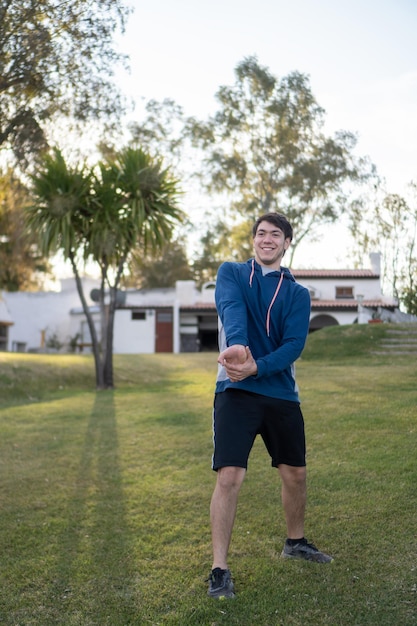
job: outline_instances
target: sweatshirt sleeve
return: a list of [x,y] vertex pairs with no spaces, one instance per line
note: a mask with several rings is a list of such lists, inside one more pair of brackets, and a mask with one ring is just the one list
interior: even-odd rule
[[310,295],[307,289],[299,289],[294,297],[289,312],[285,319],[283,336],[278,348],[270,353],[256,360],[258,369],[256,378],[273,375],[284,370],[293,364],[299,357],[303,351],[308,333],[310,314]]
[[218,314],[222,323],[226,339],[227,346],[237,345],[238,344],[248,346],[247,325],[247,312],[239,282],[238,274],[233,270],[233,263],[227,262],[221,265],[218,271],[216,283],[215,298]]

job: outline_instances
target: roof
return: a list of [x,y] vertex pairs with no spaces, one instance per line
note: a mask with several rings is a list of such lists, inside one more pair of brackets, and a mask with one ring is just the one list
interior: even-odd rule
[[215,303],[199,302],[201,303],[197,303],[190,305],[181,305],[180,308],[182,312],[187,311],[201,311],[199,312],[208,311],[206,312],[216,311],[216,307]]
[[[357,311],[359,304],[355,299],[339,299],[337,300],[312,300],[311,305],[312,311],[334,310],[347,311]],[[394,311],[397,305],[393,302],[389,302],[382,300],[374,299],[376,300],[365,300],[360,304],[365,308],[376,308],[380,307],[389,310]]]
[[117,306],[115,310],[132,310],[136,311],[141,310],[146,310],[150,309],[155,310],[168,309],[172,309],[174,305],[171,303],[162,304],[160,303],[148,303],[144,304],[132,304]]
[[0,295],[0,323],[3,325],[9,325],[9,326],[14,324],[10,313],[4,301]]
[[[326,309],[330,309],[344,311],[358,311],[359,301],[350,298],[342,299],[335,300],[311,300],[311,307],[312,311],[322,311]],[[363,300],[361,303],[363,307],[373,309],[379,307],[393,311],[397,305],[393,302],[388,302],[385,300],[372,299],[374,300]],[[194,304],[188,304],[180,307],[181,311],[215,311],[217,306],[213,303],[207,302],[201,302]]]
[[[317,311],[331,310],[336,311],[358,311],[359,301],[352,299],[345,299],[325,300],[315,299],[311,301],[311,308],[312,312]],[[188,312],[211,313],[216,313],[216,303],[198,302],[193,304],[180,305],[180,311],[184,313]],[[389,310],[394,311],[397,306],[395,302],[388,302],[382,299],[375,299],[371,300],[365,300],[361,303],[363,307],[372,309],[380,307]],[[126,305],[117,307],[117,310],[146,310],[150,309],[157,310],[162,310],[173,309],[173,305],[149,304],[145,305]],[[79,314],[83,314],[83,309],[81,307],[71,309],[70,314],[74,315]],[[98,306],[89,307],[91,313],[96,313],[100,310]]]
[[[357,300],[351,299],[318,300],[312,300],[311,305],[312,311],[323,310],[330,310],[328,309],[345,311],[352,310],[357,311],[359,304]],[[394,310],[397,305],[393,302],[387,302],[386,300],[378,299],[373,299],[371,300],[362,300],[361,305],[366,308],[374,308],[381,307],[390,310]],[[180,306],[180,310],[183,312],[188,311],[203,311],[212,312],[216,311],[216,307],[214,303],[194,303],[196,304]]]
[[375,279],[379,279],[379,274],[375,274],[371,269],[336,269],[332,270],[324,269],[289,269],[295,278],[314,278],[331,279],[338,278]]

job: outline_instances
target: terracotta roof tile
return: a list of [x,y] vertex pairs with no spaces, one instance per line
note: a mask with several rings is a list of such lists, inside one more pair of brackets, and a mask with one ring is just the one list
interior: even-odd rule
[[[359,303],[353,299],[345,299],[323,300],[317,299],[312,301],[312,310],[336,309],[343,310],[357,310]],[[397,304],[380,299],[373,299],[371,300],[365,300],[362,302],[362,306],[370,308],[382,307],[387,309],[394,310]],[[215,311],[216,308],[214,303],[196,303],[191,305],[181,305],[180,308],[183,311],[196,311],[200,310]]]
[[376,279],[379,278],[379,274],[375,274],[371,269],[336,269],[332,270],[322,269],[289,269],[295,278],[327,278],[331,279],[338,278],[372,278]]
[[[312,310],[336,309],[343,310],[357,310],[359,303],[353,299],[323,300],[316,299],[318,300],[312,300],[311,306]],[[393,310],[397,307],[395,303],[377,299],[373,300],[364,300],[361,305],[366,308],[375,308],[380,307],[391,310]]]

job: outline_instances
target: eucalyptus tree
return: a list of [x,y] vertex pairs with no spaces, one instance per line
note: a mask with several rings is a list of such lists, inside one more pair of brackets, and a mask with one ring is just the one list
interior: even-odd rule
[[252,222],[245,221],[232,226],[220,218],[212,222],[207,224],[207,230],[200,240],[200,244],[199,253],[193,264],[194,277],[199,287],[200,287],[206,282],[215,280],[219,266],[224,261],[232,261],[239,262],[244,261],[250,257],[253,252],[252,237]]
[[118,31],[123,31],[126,19],[131,9],[121,0],[3,0],[0,5],[0,147],[12,150],[17,161],[22,165],[32,154],[47,146],[46,130],[48,123],[66,118],[82,123],[99,119],[106,121],[119,114],[123,107],[121,97],[112,80],[115,67],[124,59],[115,49],[113,37]]
[[[42,166],[32,177],[35,202],[27,211],[27,224],[30,229],[38,233],[41,250],[50,255],[60,251],[71,263],[83,309],[89,325],[95,362],[97,389],[113,388],[113,340],[114,318],[119,288],[123,274],[133,262],[136,256],[160,249],[170,239],[174,225],[182,221],[183,215],[178,205],[179,189],[178,181],[171,176],[170,170],[163,168],[162,161],[139,149],[127,148],[98,163],[96,167],[90,169],[84,164],[72,168],[58,150],[44,158]],[[98,265],[100,272],[99,302],[100,310],[100,336],[95,326],[83,289],[81,277],[84,265],[87,260]]]
[[162,248],[156,253],[151,251],[146,254],[136,257],[130,268],[129,276],[123,277],[123,286],[133,286],[137,288],[146,289],[174,287],[177,280],[190,280],[194,278],[193,272],[188,260],[185,241],[183,236],[178,236],[164,244]]
[[182,107],[171,99],[167,98],[162,101],[151,99],[144,106],[143,115],[137,120],[129,124],[132,145],[146,146],[147,151],[160,153],[170,166],[183,177],[191,173],[186,167],[187,163],[187,154],[186,150],[187,136],[185,132],[186,124],[186,118]]
[[359,202],[351,216],[350,229],[356,248],[353,252],[361,260],[364,255],[374,251],[380,251],[382,263],[381,272],[382,283],[385,291],[395,297],[403,306],[408,313],[417,315],[417,185],[411,182],[406,189],[404,195],[389,193],[379,187],[375,191],[373,197],[369,197],[365,205]]
[[46,278],[50,277],[51,269],[49,261],[40,252],[35,233],[26,231],[24,224],[24,207],[30,203],[30,194],[26,185],[16,175],[11,168],[0,172],[0,289],[10,292],[24,290],[28,291],[40,288]]
[[248,57],[238,64],[235,70],[235,85],[220,87],[216,95],[219,106],[217,112],[205,121],[190,118],[188,126],[194,144],[203,150],[202,181],[209,193],[220,193],[223,204],[223,216],[251,221],[261,213],[272,211],[285,213],[294,226],[294,240],[291,249],[293,254],[302,240],[317,236],[325,225],[334,222],[349,206],[349,194],[352,184],[364,182],[375,172],[366,158],[356,158],[353,153],[357,140],[352,132],[340,131],[331,136],[324,133],[324,111],[317,102],[312,92],[308,77],[298,72],[293,72],[281,79],[275,77],[253,57]]

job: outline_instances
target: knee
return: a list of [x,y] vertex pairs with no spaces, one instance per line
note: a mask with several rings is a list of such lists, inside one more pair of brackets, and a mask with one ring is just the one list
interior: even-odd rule
[[217,484],[221,489],[231,491],[239,489],[244,479],[246,471],[244,468],[236,467],[223,467],[218,470],[217,475]]
[[306,481],[306,467],[298,467],[283,465],[282,464],[279,468],[282,480],[285,484],[297,487],[301,487],[305,485]]

